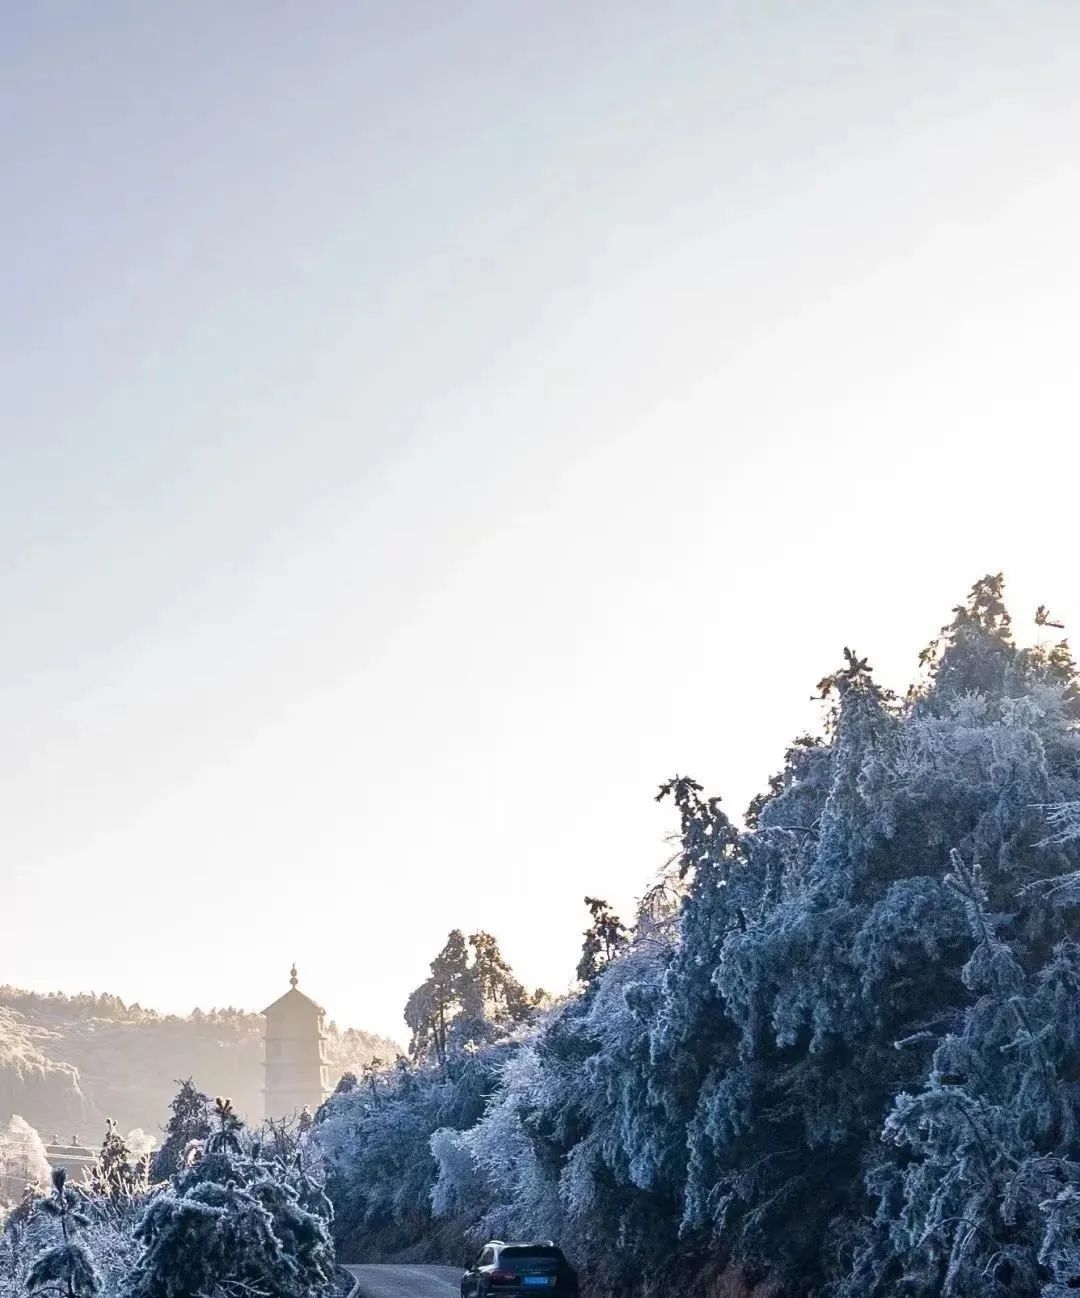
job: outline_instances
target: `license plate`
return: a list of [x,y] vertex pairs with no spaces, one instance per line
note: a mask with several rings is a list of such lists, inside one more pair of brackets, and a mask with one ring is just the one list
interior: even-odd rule
[[523,1277],[524,1285],[528,1287],[547,1287],[550,1282],[550,1277],[544,1276],[527,1275]]

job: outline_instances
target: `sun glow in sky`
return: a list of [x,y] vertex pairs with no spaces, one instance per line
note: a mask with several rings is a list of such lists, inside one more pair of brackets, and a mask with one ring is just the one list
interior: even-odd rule
[[1080,628],[1076,559],[1080,8],[1071,3],[569,3],[106,3],[8,7],[0,20],[5,167],[0,493],[3,744],[0,793],[5,869],[0,980],[45,989],[110,991],[163,1009],[264,1004],[282,989],[290,962],[335,1019],[404,1036],[400,1009],[451,926],[494,931],[522,980],[562,991],[573,975],[588,892],[628,910],[668,855],[672,813],[651,800],[663,778],[689,771],[740,813],[797,733],[818,722],[811,689],[852,644],[901,689],[925,643],[980,574],[1004,568],[1020,637],[1038,601]]

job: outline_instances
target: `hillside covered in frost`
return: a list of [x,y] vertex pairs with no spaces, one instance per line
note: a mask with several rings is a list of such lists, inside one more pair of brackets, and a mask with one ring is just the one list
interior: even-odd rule
[[[257,1120],[262,1115],[262,1016],[234,1009],[195,1011],[188,1016],[162,1015],[111,995],[43,995],[0,985],[0,1124],[18,1113],[49,1141],[56,1133],[66,1142],[75,1134],[92,1145],[99,1142],[106,1118],[112,1118],[123,1131],[138,1126],[154,1132],[164,1119],[178,1079],[191,1076],[207,1093],[230,1095],[238,1111]],[[346,1071],[360,1069],[373,1058],[393,1059],[397,1046],[370,1033],[331,1026],[327,1046],[333,1080]]]
[[735,1293],[930,1298],[1062,1298],[1080,1288],[1080,697],[1073,661],[1044,608],[1036,614],[1035,648],[1016,645],[999,576],[982,579],[921,659],[921,680],[901,699],[879,687],[866,660],[847,650],[841,667],[819,685],[829,715],[822,736],[798,738],[740,823],[689,777],[662,786],[681,845],[676,863],[627,927],[594,897],[576,994],[553,1007],[524,995],[511,976],[454,935],[409,1003],[412,1055],[393,1072],[347,1080],[316,1122],[343,1252],[357,1256],[455,1256],[485,1237],[553,1236],[565,1245],[594,1294]]

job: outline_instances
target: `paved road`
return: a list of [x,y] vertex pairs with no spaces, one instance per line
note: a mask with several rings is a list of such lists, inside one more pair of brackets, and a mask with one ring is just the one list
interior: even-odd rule
[[358,1293],[364,1298],[458,1298],[462,1268],[418,1264],[412,1265],[366,1264],[345,1267],[358,1281]]

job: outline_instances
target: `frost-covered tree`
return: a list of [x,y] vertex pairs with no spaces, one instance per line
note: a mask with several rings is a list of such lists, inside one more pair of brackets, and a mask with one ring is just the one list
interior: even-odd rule
[[516,978],[504,957],[494,936],[480,930],[469,937],[470,959],[461,982],[461,1012],[452,1029],[452,1039],[455,1044],[475,1045],[499,1039],[527,1016],[531,1008],[531,1002],[525,988]]
[[210,1135],[211,1127],[209,1096],[198,1090],[191,1077],[177,1080],[178,1090],[170,1105],[171,1115],[164,1128],[164,1141],[154,1157],[152,1165],[152,1175],[155,1180],[165,1180],[181,1169],[187,1152],[195,1142],[202,1142]]
[[112,1202],[130,1201],[147,1190],[149,1183],[149,1157],[134,1155],[112,1120],[107,1118],[104,1138],[90,1177],[91,1192]]
[[499,1039],[529,1014],[535,1003],[512,973],[493,935],[481,931],[471,935],[467,941],[461,930],[455,929],[431,964],[431,975],[408,997],[404,1017],[411,1030],[410,1057],[419,1062],[428,1061],[444,1069],[453,1055]]
[[242,1141],[243,1123],[234,1108],[230,1097],[215,1097],[212,1115],[211,1131],[206,1140],[207,1154],[220,1156],[241,1155],[243,1146]]
[[584,983],[591,983],[625,946],[627,941],[627,930],[609,904],[602,899],[586,896],[584,902],[589,911],[592,922],[583,934],[584,940],[581,954],[576,970],[577,979]]
[[92,1256],[78,1236],[79,1228],[89,1224],[89,1219],[83,1210],[80,1197],[66,1185],[66,1172],[58,1168],[53,1175],[53,1194],[41,1203],[42,1211],[55,1219],[60,1238],[40,1252],[31,1265],[26,1277],[26,1291],[30,1296],[52,1294],[68,1298],[94,1298],[101,1290],[100,1278]]
[[5,1129],[0,1129],[0,1216],[4,1207],[18,1204],[29,1189],[42,1189],[50,1184],[51,1174],[44,1145],[35,1129],[19,1115],[12,1115]]
[[443,948],[431,963],[429,977],[410,995],[405,1008],[405,1020],[411,1031],[410,1054],[414,1059],[429,1058],[441,1067],[446,1065],[450,1028],[461,1009],[468,969],[468,950],[464,935],[458,928],[450,932]]
[[332,1209],[320,1185],[294,1161],[291,1166],[264,1150],[262,1143],[243,1130],[228,1100],[215,1101],[214,1123],[203,1152],[178,1174],[173,1183],[150,1200],[134,1234],[141,1248],[126,1285],[129,1298],[212,1298],[237,1293],[275,1294],[283,1298],[309,1298],[326,1290],[333,1281],[334,1255],[331,1233]]

